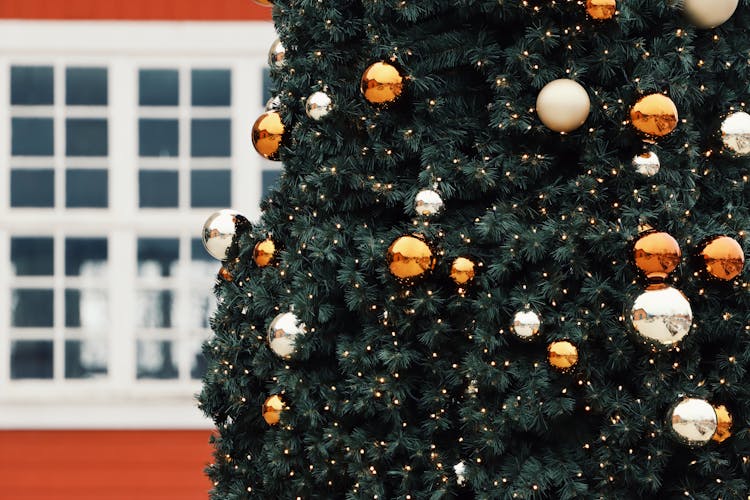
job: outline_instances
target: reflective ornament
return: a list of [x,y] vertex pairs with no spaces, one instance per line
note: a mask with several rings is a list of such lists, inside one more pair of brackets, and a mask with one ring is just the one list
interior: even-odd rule
[[253,2],[259,5],[267,7],[271,7],[273,6],[273,2],[270,0],[253,0]]
[[746,155],[750,154],[750,114],[743,112],[736,112],[728,116],[723,122],[721,126],[722,141],[726,147],[738,155]]
[[265,111],[277,111],[280,109],[281,105],[281,100],[280,96],[277,95],[272,97],[266,102],[265,109]]
[[638,239],[634,248],[633,255],[636,266],[643,272],[650,281],[662,281],[666,279],[670,273],[674,271],[680,263],[681,257],[681,251],[678,243],[670,234],[663,232],[653,232],[645,235]]
[[417,214],[426,217],[437,215],[443,209],[444,203],[440,195],[436,191],[430,190],[422,190],[417,195],[415,199],[415,210]]
[[291,359],[297,350],[296,345],[297,339],[307,333],[307,329],[305,324],[300,322],[299,318],[293,312],[279,313],[269,325],[267,333],[269,345],[271,349],[275,354],[284,359]]
[[737,277],[742,273],[744,266],[745,258],[743,250],[739,243],[734,239],[727,236],[719,236],[709,242],[703,249],[700,254],[704,264],[706,272],[712,276],[721,280],[729,281]]
[[227,268],[222,266],[219,271],[219,276],[224,280],[228,282],[232,282],[233,281],[233,277],[231,273]]
[[400,73],[397,68],[390,64],[381,61],[373,64],[367,68],[363,74],[361,81],[361,91],[367,101],[372,104],[385,105],[395,102],[400,96],[404,89],[404,78]]
[[646,341],[658,347],[673,347],[678,343],[689,333],[692,323],[693,316],[690,304],[684,294],[674,288],[664,285],[653,285],[636,298],[631,310],[631,320],[636,333]]
[[608,20],[613,18],[616,12],[616,0],[586,0],[586,9],[588,14],[593,18],[599,20]]
[[224,260],[235,236],[248,225],[248,221],[243,215],[236,211],[229,209],[224,209],[210,215],[203,226],[202,233],[202,238],[203,244],[210,255],[219,260]]
[[269,65],[273,68],[282,68],[286,62],[285,58],[286,54],[286,49],[278,37],[272,44],[269,50],[268,57]]
[[316,91],[307,98],[305,107],[307,116],[317,121],[322,119],[328,115],[333,108],[332,99],[324,92],[320,91]]
[[656,175],[660,169],[660,161],[655,152],[647,152],[636,156],[632,159],[632,165],[639,174],[650,177]]
[[571,79],[557,79],[544,86],[538,95],[536,103],[536,111],[543,124],[551,130],[559,132],[572,132],[584,124],[590,112],[590,101],[587,91],[583,86]]
[[478,381],[474,379],[471,379],[465,391],[465,394],[471,397],[476,397],[476,396],[479,392]]
[[704,445],[710,441],[717,430],[718,423],[717,419],[717,415],[713,407],[706,400],[695,398],[685,398],[679,402],[670,410],[668,419],[671,429],[675,436],[681,443],[692,446]]
[[630,111],[630,118],[633,126],[640,132],[649,136],[660,137],[665,136],[672,132],[677,126],[678,122],[678,112],[675,104],[670,98],[662,94],[652,94],[643,97],[637,101]]
[[256,243],[253,253],[253,257],[254,261],[258,267],[266,267],[273,261],[276,251],[276,246],[272,239],[268,238],[268,239]]
[[262,406],[262,415],[267,424],[272,425],[278,424],[280,420],[281,412],[285,410],[285,405],[282,399],[277,395],[273,395],[266,399]]
[[724,441],[732,436],[731,430],[733,422],[733,419],[725,405],[714,406],[717,418],[717,427],[716,431],[712,437],[713,440],[719,443]]
[[683,0],[683,7],[688,17],[698,28],[705,29],[713,28],[718,26],[729,20],[736,10],[740,0]]
[[539,316],[536,312],[528,310],[516,312],[513,318],[513,321],[510,328],[512,333],[523,340],[530,340],[536,336],[541,330],[541,320]]
[[426,243],[421,239],[415,236],[401,236],[392,242],[387,251],[387,259],[390,273],[397,278],[408,281],[420,278],[430,271],[435,267],[436,261],[432,251]]
[[458,486],[464,486],[466,483],[466,470],[467,468],[465,462],[461,461],[453,467],[454,473],[456,477],[456,482]]
[[275,111],[272,111],[263,113],[255,122],[252,129],[252,143],[258,153],[267,159],[277,161],[279,160],[279,151],[285,130],[280,114]]
[[475,275],[475,263],[470,259],[463,257],[458,257],[453,262],[451,267],[450,276],[457,285],[465,285],[474,279]]
[[551,366],[559,370],[564,371],[569,369],[576,365],[579,357],[577,347],[570,342],[565,340],[552,342],[548,347],[548,360]]

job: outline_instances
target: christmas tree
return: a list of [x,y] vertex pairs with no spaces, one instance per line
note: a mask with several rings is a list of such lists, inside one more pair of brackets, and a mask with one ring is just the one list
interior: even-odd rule
[[208,468],[215,498],[525,499],[746,498],[750,492],[750,297],[743,267],[747,247],[750,116],[743,111],[750,98],[750,3],[746,0],[339,0],[274,0],[273,13],[279,39],[269,54],[276,95],[251,132],[257,152],[284,165],[281,181],[263,205],[262,220],[252,223],[230,210],[212,215],[203,231],[208,250],[223,262],[215,287],[219,303],[205,351],[210,363],[199,402],[217,426],[215,463]]

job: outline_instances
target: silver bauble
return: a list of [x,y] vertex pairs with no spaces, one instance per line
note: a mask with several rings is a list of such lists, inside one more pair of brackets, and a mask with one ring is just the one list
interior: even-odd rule
[[271,349],[275,354],[284,359],[290,359],[296,351],[296,344],[297,338],[306,334],[307,330],[305,324],[300,322],[299,318],[293,312],[279,313],[272,321],[268,328],[267,332],[269,345]]
[[219,260],[226,260],[226,254],[233,241],[233,239],[244,225],[248,224],[247,220],[243,215],[236,211],[229,209],[225,209],[214,213],[209,216],[203,226],[202,233],[202,239],[204,246],[210,255]]
[[541,330],[541,320],[539,316],[536,312],[529,310],[515,312],[511,326],[511,330],[515,335],[523,340],[530,340],[536,336]]
[[632,161],[632,165],[638,173],[648,177],[656,175],[660,168],[660,161],[658,156],[653,152],[648,152],[635,156]]
[[646,341],[658,347],[673,347],[678,343],[689,333],[693,317],[690,304],[686,297],[677,289],[663,285],[654,285],[637,297],[632,307],[630,315],[633,326],[637,334]]
[[280,68],[285,65],[285,61],[286,49],[278,37],[272,44],[269,50],[268,56],[269,64],[272,68]]
[[746,155],[750,154],[750,114],[743,112],[736,112],[728,116],[722,123],[721,128],[722,140],[725,146],[738,155]]
[[324,92],[320,91],[316,91],[307,98],[305,107],[307,116],[317,121],[322,119],[328,115],[333,108],[332,99]]
[[712,438],[717,430],[718,420],[716,412],[713,406],[705,400],[696,398],[685,398],[672,407],[669,413],[668,420],[671,429],[677,439],[684,444],[692,446],[698,446],[707,444]]
[[416,195],[414,207],[417,215],[427,217],[434,216],[441,212],[444,206],[444,203],[439,193],[433,190],[422,190]]
[[265,109],[266,112],[273,111],[277,111],[280,109],[281,105],[281,101],[280,96],[277,95],[272,97],[266,102]]

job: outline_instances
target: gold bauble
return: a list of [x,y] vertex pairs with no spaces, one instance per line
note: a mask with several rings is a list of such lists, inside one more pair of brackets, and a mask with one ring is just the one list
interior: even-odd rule
[[593,18],[599,20],[608,20],[613,18],[616,12],[616,0],[587,0],[586,6],[587,13]]
[[219,271],[219,276],[223,279],[228,282],[232,282],[233,281],[233,277],[230,271],[225,267],[221,267]]
[[551,130],[559,132],[572,132],[584,124],[590,112],[590,100],[587,92],[583,86],[573,80],[564,78],[553,81],[544,86],[538,95],[536,103],[536,111],[543,124]]
[[368,67],[363,74],[361,81],[361,90],[366,100],[372,104],[385,105],[395,102],[403,92],[404,88],[404,78],[400,73],[397,68],[390,64],[381,61],[373,64]]
[[672,132],[677,126],[678,122],[678,113],[677,108],[673,101],[668,97],[658,93],[645,96],[638,100],[635,105],[631,108],[630,117],[633,126],[639,131],[649,136],[660,137],[665,136]]
[[277,395],[273,395],[266,399],[262,406],[262,415],[265,421],[270,425],[274,425],[278,424],[280,420],[281,412],[285,410],[285,405],[282,399]]
[[458,257],[453,262],[451,268],[450,276],[457,285],[465,285],[474,279],[475,275],[475,263],[470,259],[463,257]]
[[267,159],[276,161],[279,160],[279,151],[285,130],[280,114],[275,111],[269,111],[261,115],[255,122],[252,129],[252,143],[258,153]]
[[276,251],[276,246],[272,239],[269,238],[259,242],[254,246],[253,257],[254,261],[258,267],[266,267],[273,261]]
[[738,6],[739,0],[683,0],[683,7],[689,19],[699,28],[704,29],[708,29],[716,27],[727,21],[734,13]]
[[423,276],[435,267],[436,261],[432,251],[426,243],[421,239],[415,236],[401,236],[392,242],[387,251],[387,259],[391,274],[402,280],[413,280]]
[[721,280],[729,281],[737,277],[743,271],[745,259],[744,253],[742,248],[736,240],[727,236],[719,236],[709,242],[703,249],[700,254],[703,260],[706,272],[712,276]]
[[554,341],[548,347],[548,360],[551,366],[560,370],[568,370],[577,364],[578,360],[578,351],[575,345],[568,341]]
[[732,436],[731,427],[732,429],[733,419],[725,405],[713,406],[717,416],[717,427],[716,431],[712,437],[712,440],[721,443]]
[[662,281],[666,279],[670,273],[676,269],[680,262],[681,258],[681,251],[678,243],[670,234],[663,232],[653,232],[643,236],[636,242],[633,253],[634,260],[636,265],[646,276],[650,281]]

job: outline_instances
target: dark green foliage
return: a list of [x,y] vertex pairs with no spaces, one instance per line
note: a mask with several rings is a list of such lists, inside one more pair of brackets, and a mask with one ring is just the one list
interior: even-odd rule
[[[368,498],[591,499],[659,498],[740,499],[750,493],[750,297],[744,280],[726,284],[707,281],[692,256],[704,238],[722,233],[737,238],[748,251],[748,160],[719,153],[721,116],[749,102],[750,2],[743,0],[733,18],[715,30],[695,30],[671,0],[618,0],[619,15],[612,21],[589,20],[580,1],[497,0],[275,0],[275,24],[287,51],[287,66],[273,73],[288,137],[281,154],[285,170],[278,188],[264,204],[264,218],[238,240],[227,263],[235,281],[218,283],[219,310],[212,322],[216,335],[204,346],[211,365],[199,400],[218,427],[216,463],[209,468],[216,499]],[[691,301],[696,325],[676,351],[652,353],[630,335],[626,311],[645,285],[628,259],[641,222],[672,234],[686,255],[673,282]],[[675,442],[664,419],[669,409],[684,393],[728,406],[735,419],[734,435],[727,442],[692,449]],[[635,172],[629,160],[644,149],[642,140],[625,121],[639,95],[665,91],[676,102],[682,121],[674,132],[652,146],[663,162],[661,172],[649,179]],[[578,80],[589,92],[593,109],[584,127],[565,136],[542,127],[533,109],[540,88],[562,76]],[[437,270],[419,284],[404,287],[390,276],[385,259],[387,247],[398,235],[421,232],[439,250]],[[398,104],[379,111],[361,97],[358,84],[364,68],[377,60],[393,60],[409,77],[407,92]],[[293,308],[310,330],[293,361],[279,360],[265,343],[265,330],[275,315]],[[508,330],[513,313],[529,304],[541,313],[544,323],[543,338],[521,344]],[[581,357],[577,370],[560,374],[546,363],[546,343],[566,337],[578,345]],[[414,220],[414,195],[438,181],[447,209],[427,226]],[[453,258],[468,255],[484,266],[463,297],[447,275]],[[305,116],[304,98],[325,86],[336,108],[323,122]],[[254,244],[269,235],[282,247],[277,267],[258,268],[251,259]],[[260,405],[271,394],[280,394],[289,407],[278,426],[268,426],[261,417]],[[458,486],[453,466],[465,461],[467,485]]]

